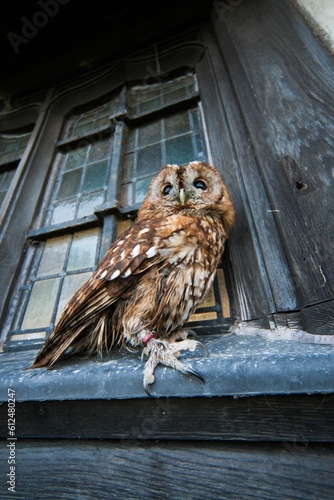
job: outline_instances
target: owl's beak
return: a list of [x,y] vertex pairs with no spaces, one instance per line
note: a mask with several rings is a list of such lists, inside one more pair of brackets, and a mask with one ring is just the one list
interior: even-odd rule
[[182,187],[179,192],[179,198],[182,205],[184,205],[186,199],[186,195],[184,190]]

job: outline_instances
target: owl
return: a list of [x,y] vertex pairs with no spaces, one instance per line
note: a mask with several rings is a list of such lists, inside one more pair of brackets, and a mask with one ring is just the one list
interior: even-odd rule
[[179,353],[184,350],[194,351],[201,343],[190,335],[189,331],[182,328],[190,316],[204,299],[210,288],[223,253],[225,242],[234,223],[234,209],[228,191],[217,170],[204,162],[191,162],[184,166],[167,165],[153,178],[134,225],[114,241],[92,276],[77,291],[64,308],[60,319],[38,354],[31,368],[50,367],[65,355],[76,354],[90,356],[96,354],[110,353],[112,349],[124,346],[131,350],[139,347],[147,358],[144,370],[144,389],[149,395],[149,385],[154,382],[154,371],[159,363],[184,373],[201,377],[198,372],[178,359]]

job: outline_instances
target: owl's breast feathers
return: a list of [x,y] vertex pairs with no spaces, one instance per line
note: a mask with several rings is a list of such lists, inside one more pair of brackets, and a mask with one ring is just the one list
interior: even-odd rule
[[[199,218],[180,215],[175,215],[161,221],[147,222],[145,229],[133,230],[126,234],[116,245],[121,251],[121,259],[119,251],[109,262],[107,258],[96,274],[96,279],[109,281],[108,291],[111,298],[117,293],[119,301],[115,308],[113,319],[113,328],[117,338],[122,336],[133,345],[137,345],[141,342],[137,335],[144,329],[155,331],[160,338],[166,337],[172,331],[182,326],[198,305],[204,298],[210,287],[224,248],[225,237],[223,225],[210,216]],[[130,288],[118,294],[123,285],[132,276],[135,280]],[[126,252],[121,249],[127,239]]]

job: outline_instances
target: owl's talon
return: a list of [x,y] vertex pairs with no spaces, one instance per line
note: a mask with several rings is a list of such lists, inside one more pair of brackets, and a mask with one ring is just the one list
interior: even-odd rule
[[143,349],[142,356],[146,355],[148,358],[145,364],[144,373],[143,384],[145,392],[151,397],[151,395],[148,386],[154,383],[155,378],[154,375],[154,371],[159,364],[173,368],[184,374],[193,375],[200,379],[203,382],[205,382],[204,378],[195,370],[190,366],[185,365],[177,359],[175,355],[181,350],[190,349],[194,351],[198,343],[205,348],[203,344],[197,341],[192,340],[188,340],[177,342],[170,344],[166,341],[152,338],[147,342],[147,346]]
[[206,345],[199,341],[197,341],[197,345],[202,348],[205,352],[205,357],[208,357],[209,356],[209,352],[207,347],[206,346]]
[[199,372],[195,370],[191,367],[187,366],[187,374],[196,376],[199,379],[204,383],[205,383],[205,379],[203,377]]
[[181,351],[184,350],[190,350],[188,351],[193,352],[195,351],[197,347],[201,347],[205,352],[206,358],[207,356],[208,358],[209,354],[207,347],[201,342],[197,340],[189,339],[185,339],[187,340],[181,340],[171,343],[170,342],[170,347],[175,356],[178,356]]

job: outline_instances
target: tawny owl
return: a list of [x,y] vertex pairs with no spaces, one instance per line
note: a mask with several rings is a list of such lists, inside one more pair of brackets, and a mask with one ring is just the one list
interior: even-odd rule
[[159,363],[172,367],[186,374],[201,375],[176,358],[181,350],[193,350],[201,343],[188,337],[189,333],[181,328],[205,297],[212,283],[224,249],[224,245],[234,221],[234,209],[227,190],[217,170],[204,162],[192,162],[185,166],[167,165],[153,178],[135,224],[118,238],[111,246],[91,278],[77,291],[64,308],[58,323],[39,352],[31,368],[50,367],[65,354],[79,353],[85,355],[107,352],[124,345],[130,348],[143,347],[143,354],[148,357],[144,370],[144,388],[148,393],[148,385],[154,383],[154,370]]

